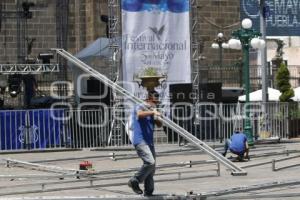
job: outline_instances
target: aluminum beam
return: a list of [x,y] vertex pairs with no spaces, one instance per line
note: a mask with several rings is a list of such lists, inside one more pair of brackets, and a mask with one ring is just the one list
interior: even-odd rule
[[[97,183],[95,182],[100,182],[104,180],[105,179],[99,178],[95,178],[97,179],[80,179],[77,181],[63,181],[52,183],[54,182],[49,182],[33,184],[27,184],[17,185],[20,189],[16,190],[14,186],[8,186],[5,188],[10,189],[14,188],[14,191],[10,191],[6,190],[4,192],[0,192],[0,196],[11,195],[25,194],[36,193],[51,192],[67,190],[74,190],[81,189],[79,190],[90,188],[96,188],[96,189],[108,187],[117,187],[127,185],[128,180],[120,182],[119,178],[118,177],[118,182],[112,183]],[[185,180],[201,178],[208,177],[203,175],[195,176],[195,174],[191,175],[193,176],[185,177],[181,177],[180,180]],[[156,182],[163,182],[178,181],[178,178],[166,178],[162,179],[156,180]],[[25,189],[26,186],[27,187],[31,187],[33,186],[42,187],[39,189],[35,188],[31,189]],[[22,188],[26,190],[21,190],[21,187]],[[87,181],[90,184],[86,184]],[[167,194],[163,196],[168,196]],[[78,184],[78,183],[82,183],[83,184]],[[72,185],[68,185],[68,183],[70,184]],[[138,196],[140,195],[135,195]]]
[[6,158],[8,159],[2,159],[5,160],[7,162],[6,166],[9,167],[12,165],[15,165],[20,166],[26,168],[34,169],[34,170],[50,172],[56,173],[69,174],[75,174],[82,171],[86,172],[83,170],[67,169],[56,166],[47,165],[43,165],[29,162],[17,160],[16,159],[12,159]]
[[[19,179],[52,179],[77,178],[85,178],[84,180],[80,181],[77,180],[76,182],[84,182],[88,180],[94,180],[92,181],[103,180],[120,179],[125,178],[129,178],[131,177],[130,173],[138,170],[140,168],[131,168],[125,170],[119,169],[121,170],[99,171],[89,171],[91,172],[84,171],[85,173],[72,174],[68,174],[64,173],[59,175],[50,175],[36,174],[14,175],[0,175],[0,179],[14,179],[12,180]],[[206,165],[211,164],[217,164],[216,169],[212,169],[211,171],[216,171],[218,176],[220,176],[220,167],[215,160],[205,160],[203,161],[190,161],[178,163],[172,163],[160,165],[157,166],[157,169],[178,168],[182,169],[183,168],[190,168],[198,166]],[[191,171],[167,172],[159,172],[155,175],[167,175],[178,174],[193,173],[197,173],[202,170],[195,170]],[[64,183],[72,183],[75,181],[64,181]],[[24,185],[11,186],[14,187],[21,187]],[[0,186],[0,189],[2,189],[6,186]],[[56,182],[51,184],[61,184]],[[31,185],[36,185],[35,183]]]
[[282,167],[276,168],[276,162],[279,162],[288,160],[296,158],[299,158],[300,156],[300,155],[297,155],[288,157],[284,158],[274,159],[272,161],[272,171],[276,171],[289,168],[300,166],[300,163],[289,165]]

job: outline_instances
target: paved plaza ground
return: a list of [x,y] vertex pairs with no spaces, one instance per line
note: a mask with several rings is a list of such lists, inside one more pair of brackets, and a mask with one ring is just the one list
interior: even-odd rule
[[[200,199],[300,199],[299,166],[290,167],[272,171],[272,160],[294,156],[295,158],[275,163],[275,167],[279,168],[300,163],[300,149],[300,142],[295,141],[287,143],[279,143],[259,144],[251,149],[251,161],[234,163],[244,168],[248,172],[247,176],[234,176],[221,164],[220,176],[218,176],[216,163],[209,163],[190,166],[178,166],[182,163],[213,160],[203,152],[190,146],[166,145],[160,145],[156,146],[157,156],[157,164],[155,192],[156,196],[151,199],[188,199],[194,197]],[[94,199],[100,198],[121,199],[141,199],[145,197],[135,195],[127,185],[128,178],[135,172],[127,169],[132,168],[138,168],[141,164],[132,148],[121,148],[89,149],[73,151],[69,151],[1,154],[0,185],[0,199],[10,198],[29,199],[35,198],[50,199]],[[90,161],[94,167],[92,173],[100,172],[98,174],[76,177],[72,172],[79,169],[79,164],[84,161]],[[7,158],[34,163],[39,167],[29,167],[23,164],[6,166]],[[275,185],[280,182],[284,184],[258,190],[254,185]],[[232,187],[237,191],[239,187],[256,188],[234,193]],[[219,152],[222,148],[222,144],[213,145]],[[215,191],[220,195],[212,195]],[[110,157],[115,154],[115,160]],[[64,179],[60,176],[64,172]],[[266,163],[261,165],[255,166],[260,163]],[[229,190],[226,195],[225,189]]]

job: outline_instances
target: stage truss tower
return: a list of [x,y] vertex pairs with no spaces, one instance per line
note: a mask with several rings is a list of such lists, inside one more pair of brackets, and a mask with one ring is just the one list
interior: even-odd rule
[[[122,80],[121,57],[121,37],[122,39],[121,32],[121,0],[108,0],[108,31],[110,55],[109,62],[110,70],[110,79],[116,83]],[[119,119],[121,118],[121,108],[119,108],[120,103],[121,99],[112,91],[111,98],[111,102],[112,112],[114,115],[111,125],[111,129],[108,141],[108,145],[121,145],[122,139],[124,137],[121,133],[122,123]]]
[[193,90],[196,95],[196,98],[194,99],[194,103],[198,103],[199,101],[199,85],[200,81],[199,76],[199,69],[200,49],[200,45],[199,38],[198,38],[200,34],[199,31],[198,12],[199,7],[197,1],[198,0],[190,0],[191,11],[190,20],[191,26],[190,24],[191,30],[191,66],[192,76]]
[[[57,0],[56,3],[56,23],[57,47],[59,48],[68,49],[68,31],[69,23],[68,25],[69,11],[69,0]],[[61,71],[58,78],[61,81],[67,81],[68,79],[67,64],[66,60],[61,58],[57,58],[57,63],[59,64]],[[58,85],[58,92],[60,96],[68,96],[68,90],[65,84],[60,84],[62,85]]]

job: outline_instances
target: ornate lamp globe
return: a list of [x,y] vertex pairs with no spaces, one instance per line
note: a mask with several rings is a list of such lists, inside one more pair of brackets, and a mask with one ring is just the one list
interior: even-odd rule
[[245,29],[250,29],[252,27],[252,23],[251,19],[247,18],[243,20],[242,23],[242,27]]
[[258,38],[253,38],[250,43],[251,43],[251,46],[255,49],[259,49],[260,47],[260,39]]
[[219,45],[217,43],[213,43],[211,46],[212,48],[217,49],[219,48]]
[[229,48],[229,44],[227,43],[222,43],[222,48],[227,49]]
[[218,38],[223,38],[224,34],[223,36],[223,33],[218,33],[217,37],[218,35]]

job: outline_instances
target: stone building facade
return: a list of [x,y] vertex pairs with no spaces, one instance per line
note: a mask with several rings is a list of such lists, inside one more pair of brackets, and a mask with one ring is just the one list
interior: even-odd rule
[[[81,50],[99,37],[106,37],[106,25],[99,16],[107,14],[107,0],[33,0],[29,1],[21,0],[0,0],[0,7],[1,24],[0,35],[0,64],[11,64],[27,62],[25,57],[36,59],[39,53],[49,51],[49,49],[58,47],[66,49],[74,54]],[[38,84],[39,95],[49,95],[50,91],[50,85],[53,81],[62,80],[72,80],[72,73],[66,65],[66,63],[62,58],[60,73],[43,74],[35,76]],[[4,95],[0,95],[0,99],[4,99],[4,105],[9,108],[23,107],[23,95],[19,95],[15,98],[10,98],[8,91]],[[30,6],[29,11],[33,17],[24,18],[24,11],[23,2],[34,3],[34,6]],[[26,47],[33,40],[31,51]],[[2,79],[10,79],[7,75],[0,75]],[[58,62],[54,58],[53,63]]]
[[[107,4],[105,0],[76,0],[72,1],[68,0],[31,0],[35,5],[29,8],[32,13],[32,18],[26,20],[26,36],[21,35],[21,42],[25,42],[26,46],[26,39],[35,39],[32,50],[32,56],[37,56],[37,54],[46,50],[57,47],[60,40],[61,40],[59,36],[64,28],[65,36],[61,38],[66,39],[67,49],[73,53],[77,52],[99,37],[105,35],[106,24],[100,20],[100,15],[107,14]],[[0,63],[17,63],[16,53],[17,55],[17,14],[12,12],[17,12],[17,0],[1,0],[2,15],[1,22],[0,41],[1,45],[0,52]],[[63,23],[59,28],[62,13],[67,19]],[[61,6],[63,1],[67,2],[68,6],[67,8]],[[19,19],[22,27],[24,25],[23,20],[21,17]],[[23,1],[19,0],[21,9],[22,12],[22,5]]]
[[[89,44],[100,36],[105,37],[106,33],[106,24],[100,20],[100,16],[107,14],[108,9],[106,0],[68,0],[68,9],[63,12],[68,17],[66,27],[67,48],[70,52],[75,53]],[[198,7],[199,35],[198,39],[202,41],[204,46],[203,54],[206,58],[205,63],[218,65],[218,51],[211,48],[211,44],[216,36],[218,32],[223,32],[225,37],[229,37],[233,29],[239,27],[239,1],[235,0],[197,0]],[[59,3],[66,0],[31,0],[36,5],[30,8],[33,14],[32,18],[27,20],[27,38],[35,38],[32,50],[32,55],[35,56],[40,52],[58,46],[59,34],[59,15],[61,15],[61,11],[58,11]],[[0,42],[2,47],[0,50],[0,59],[1,63],[12,63],[16,62],[17,42],[17,19],[2,17],[0,37]],[[17,11],[16,4],[17,0],[1,0],[2,12],[13,11]],[[240,55],[238,51],[230,50],[225,50],[224,57],[224,63],[229,64]],[[18,0],[20,1],[22,5],[22,0]]]
[[[198,0],[198,4],[199,8],[198,12],[199,30],[200,35],[199,36],[200,41],[202,41],[204,46],[203,50],[203,54],[206,58],[203,64],[214,65],[218,65],[219,61],[218,50],[211,48],[213,41],[217,36],[218,33],[223,33],[225,38],[229,39],[233,30],[239,28],[240,24],[240,0]],[[226,49],[224,51],[223,59],[224,65],[229,65],[233,63],[237,59],[241,56],[240,51],[236,50]]]
[[[101,15],[108,15],[108,0],[32,0],[28,1],[22,0],[1,0],[0,5],[1,10],[0,49],[0,63],[4,64],[9,63],[24,63],[25,57],[36,58],[39,53],[47,51],[51,48],[63,48],[74,54],[87,46],[100,37],[106,37],[106,30],[107,24],[101,20]],[[240,26],[239,0],[196,0],[198,7],[197,13],[198,25],[198,32],[197,39],[202,42],[200,45],[202,50],[201,55],[206,58],[200,61],[198,66],[194,66],[194,69],[199,69],[200,78],[201,82],[220,82],[220,70],[217,68],[212,70],[211,66],[219,67],[219,51],[211,48],[213,40],[219,32],[223,32],[224,36],[229,38],[232,31]],[[61,73],[49,75],[37,76],[38,81],[45,82],[46,85],[53,80],[59,80],[72,79],[72,73],[63,61],[62,66]],[[223,59],[224,65],[234,65],[241,56],[241,52],[237,50],[232,50],[224,49]],[[94,68],[109,76],[111,72],[107,61],[97,60],[92,63]],[[35,4],[28,9],[32,13],[32,17],[25,20],[22,15],[18,15],[16,11],[24,11],[22,6],[23,2],[31,2]],[[33,41],[30,56],[27,48],[29,41]],[[239,74],[228,74],[226,78],[230,79],[240,75]],[[18,52],[18,45],[24,49]],[[18,54],[21,54],[21,62],[18,58]],[[41,88],[48,90],[46,86]],[[18,31],[18,20],[20,25]],[[229,82],[225,84],[231,86]],[[227,71],[224,67],[223,71]],[[18,32],[20,33],[18,39]]]
[[[87,46],[100,37],[106,37],[106,30],[107,24],[101,20],[101,15],[108,15],[108,0],[32,0],[28,1],[22,0],[1,0],[0,5],[1,10],[0,49],[0,63],[4,64],[21,62],[18,59],[18,45],[23,48],[21,55],[23,64],[26,57],[36,58],[39,53],[47,51],[51,48],[63,48],[74,54]],[[218,50],[210,48],[213,40],[219,32],[223,32],[224,36],[229,38],[232,31],[240,26],[239,0],[197,0],[198,10],[197,16],[198,22],[198,33],[197,38],[201,43],[202,50],[201,55],[207,59],[199,61],[199,66],[194,66],[194,69],[204,69],[199,72],[202,82],[209,82],[220,81],[220,70],[212,70],[211,65],[218,66],[219,62]],[[38,81],[42,82],[56,80],[72,79],[71,74],[65,64],[61,72],[55,75],[46,75],[37,77]],[[233,50],[225,49],[223,58],[224,65],[234,65],[241,56],[241,52],[237,50]],[[16,11],[24,11],[22,6],[23,2],[31,2],[35,4],[28,9],[32,13],[32,17],[25,20],[23,15],[18,15]],[[92,65],[104,74],[109,75],[111,69],[106,61],[96,61]],[[33,41],[30,56],[27,47],[27,46],[30,41]],[[239,74],[229,74],[227,78],[231,79]],[[18,31],[18,20],[20,25]],[[47,91],[47,87],[42,87]],[[18,32],[20,33],[18,39]]]

